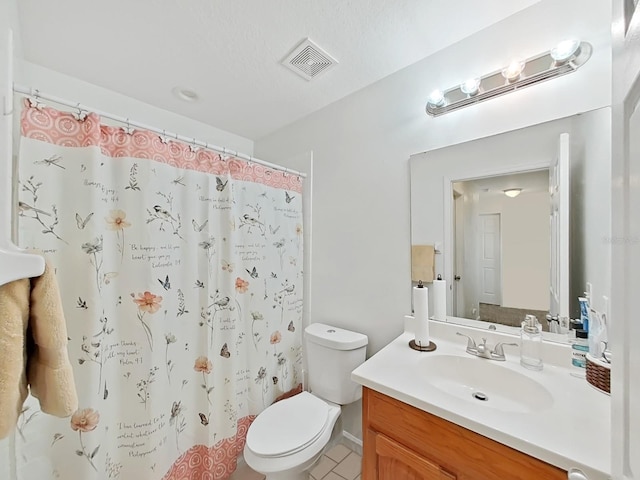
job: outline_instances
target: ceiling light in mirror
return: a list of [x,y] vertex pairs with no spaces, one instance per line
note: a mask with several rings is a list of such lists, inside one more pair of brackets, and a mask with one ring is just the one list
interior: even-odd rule
[[564,63],[574,57],[577,53],[579,49],[580,45],[580,41],[576,39],[571,39],[569,40],[565,40],[561,42],[555,47],[550,50],[550,54],[554,61],[559,64]]
[[503,191],[505,195],[511,198],[517,197],[522,191],[522,189],[520,188],[513,188],[511,189],[507,189]]

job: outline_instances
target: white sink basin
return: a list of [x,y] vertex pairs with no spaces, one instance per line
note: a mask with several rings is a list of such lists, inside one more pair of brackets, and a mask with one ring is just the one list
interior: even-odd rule
[[419,363],[419,373],[416,377],[448,394],[484,407],[496,409],[507,412],[529,413],[542,411],[551,407],[553,403],[553,398],[551,394],[542,384],[523,374],[505,367],[494,361],[470,356],[466,357],[451,355],[436,355],[423,358]]

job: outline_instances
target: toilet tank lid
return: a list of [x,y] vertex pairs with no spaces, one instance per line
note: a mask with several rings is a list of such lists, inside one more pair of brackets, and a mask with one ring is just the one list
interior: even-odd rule
[[352,350],[366,346],[368,342],[368,337],[363,334],[320,323],[313,323],[306,327],[305,332],[306,338],[310,341],[317,344],[338,350]]

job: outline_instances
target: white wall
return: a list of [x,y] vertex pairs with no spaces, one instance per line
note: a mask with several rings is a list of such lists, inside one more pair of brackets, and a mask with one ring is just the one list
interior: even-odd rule
[[[603,296],[611,297],[611,186],[610,181],[612,173],[611,160],[611,109],[607,108],[574,117],[570,148],[572,161],[571,168],[571,184],[572,200],[578,199],[571,208],[571,245],[572,269],[571,274],[572,300],[582,295],[588,282],[592,283],[593,289],[592,306],[602,312],[606,307]],[[570,312],[574,318],[579,316],[579,307],[572,302]]]
[[[561,2],[544,0],[538,4],[378,82],[256,142],[256,156],[270,160],[289,157],[298,152],[314,150],[314,264],[312,321],[324,321],[366,333],[370,338],[369,354],[379,349],[402,331],[402,316],[410,309],[410,291],[407,285],[410,277],[409,174],[406,159],[413,153],[486,136],[600,107],[610,104],[610,3],[602,0],[568,0]],[[542,51],[572,34],[594,44],[594,55],[578,72],[493,100],[437,118],[430,118],[424,112],[425,98],[436,86],[445,88],[476,72],[492,72],[516,54],[526,57]],[[415,204],[429,208],[429,201]]]
[[[312,306],[311,319],[362,332],[369,336],[368,355],[375,353],[403,330],[402,316],[410,311],[410,206],[408,157],[412,154],[491,135],[611,105],[611,62],[610,39],[611,4],[609,0],[544,0],[539,3],[292,124],[256,142],[254,151],[258,157],[273,161],[309,150],[314,151],[314,206]],[[515,57],[529,57],[540,53],[572,35],[587,41],[594,46],[593,56],[578,72],[489,101],[436,118],[428,117],[424,111],[426,98],[434,88],[447,88],[468,77],[498,70]],[[428,200],[416,203],[428,211],[431,205]],[[442,186],[435,195],[442,199]]]
[[[20,33],[20,27],[18,13],[18,7],[17,0],[2,0],[0,3],[0,59],[3,75],[4,75],[6,63],[6,44],[8,36],[7,36],[9,29],[13,30],[13,38],[16,58],[22,58],[22,45]],[[2,78],[3,83],[6,79]]]
[[550,258],[549,225],[550,198],[548,192],[523,192],[514,198],[496,194],[488,195],[480,194],[479,213],[501,213],[502,287],[502,306],[511,308],[532,309],[548,311],[549,307]]
[[[81,103],[90,107],[137,121],[147,125],[165,129],[169,132],[175,133],[247,154],[253,155],[253,141],[192,119],[173,113],[106,89],[60,73],[35,64],[24,61],[20,63],[21,71],[16,72],[15,83],[23,86],[34,88],[46,93],[68,100]],[[56,108],[65,108],[50,104]],[[134,76],[130,81],[136,81]]]

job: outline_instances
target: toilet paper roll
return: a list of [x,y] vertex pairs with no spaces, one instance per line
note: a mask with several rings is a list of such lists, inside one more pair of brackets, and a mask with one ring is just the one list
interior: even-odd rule
[[430,342],[429,331],[429,319],[428,296],[428,288],[424,287],[413,287],[414,322],[415,328],[415,341],[418,346],[428,346]]
[[432,290],[433,314],[433,318],[437,320],[446,321],[446,281],[444,280],[438,279],[433,281]]

